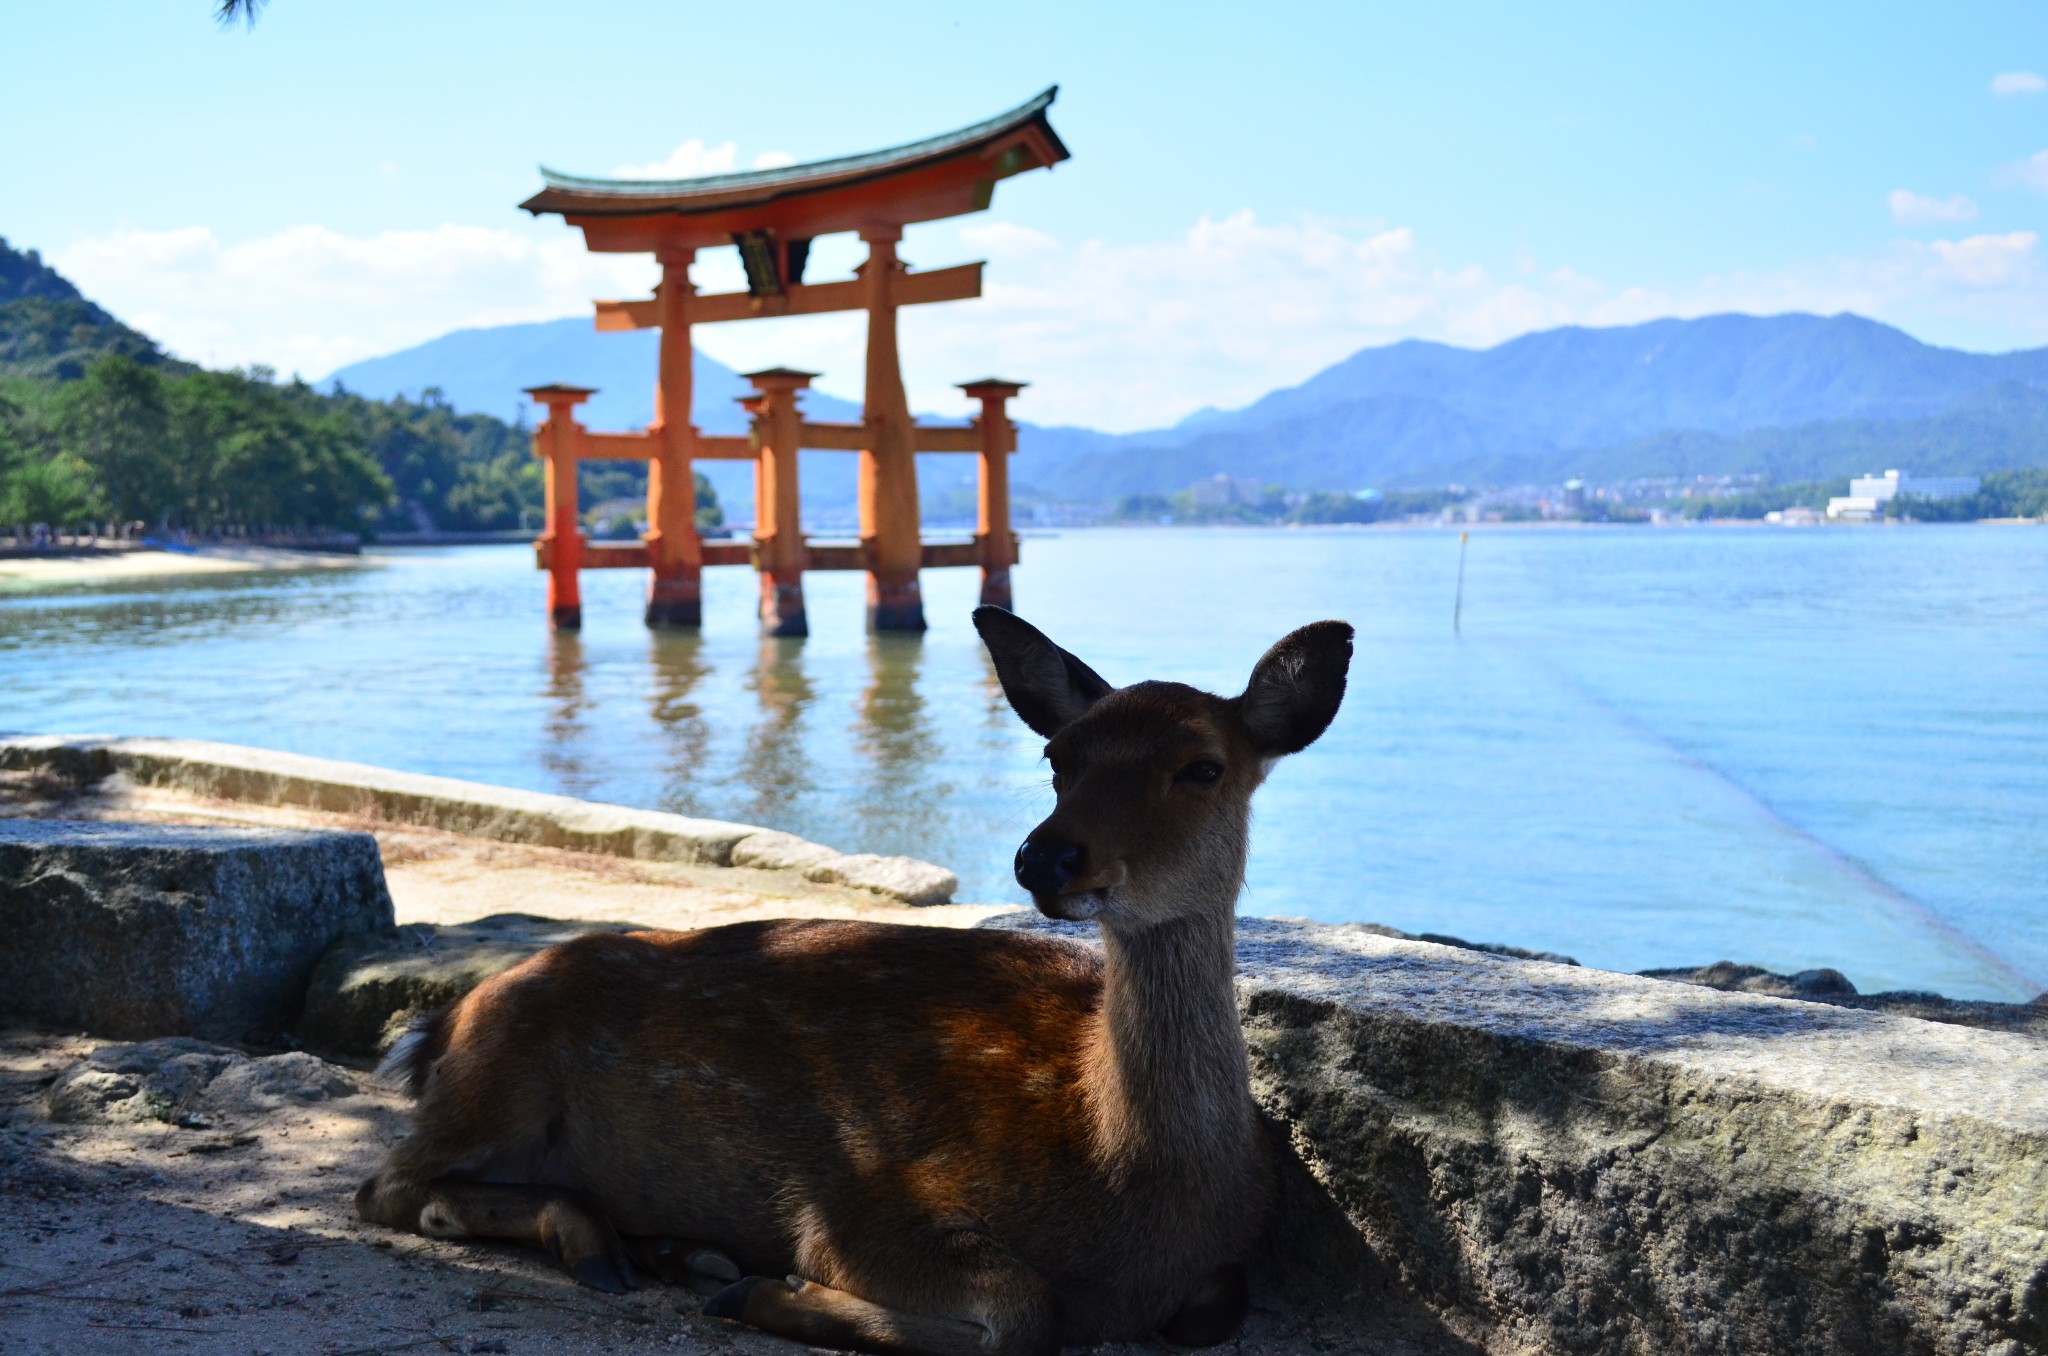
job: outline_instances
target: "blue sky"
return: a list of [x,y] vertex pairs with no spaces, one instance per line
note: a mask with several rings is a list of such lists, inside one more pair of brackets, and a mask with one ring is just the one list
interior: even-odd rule
[[[810,159],[909,140],[984,117],[1059,82],[1054,118],[1075,160],[1002,186],[993,213],[914,230],[904,252],[919,266],[991,258],[987,298],[916,313],[904,336],[915,399],[939,408],[949,382],[991,369],[1035,381],[1030,416],[1132,428],[1250,399],[1365,345],[1412,337],[1485,345],[1531,329],[1723,310],[1857,309],[1940,343],[1990,350],[2047,344],[2048,12],[2036,5],[1204,5],[817,5],[571,4],[274,0],[252,32],[214,26],[206,0],[130,4],[18,6],[8,17],[0,235],[41,249],[94,295],[189,356],[220,363],[263,362],[312,375],[458,327],[580,313],[587,299],[645,287],[642,262],[586,257],[572,231],[516,212],[541,163],[599,175],[628,166],[745,167],[766,153]],[[858,325],[830,318],[704,329],[701,344],[731,362],[809,362],[839,391],[858,391]],[[699,285],[725,286],[734,265],[707,255]]]

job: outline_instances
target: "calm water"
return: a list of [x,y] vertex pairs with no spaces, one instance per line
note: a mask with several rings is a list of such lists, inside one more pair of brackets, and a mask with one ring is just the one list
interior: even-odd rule
[[[1349,700],[1324,741],[1280,766],[1261,795],[1246,912],[1371,921],[1562,951],[1621,970],[1731,958],[1783,969],[1838,965],[1862,988],[1927,987],[1959,996],[2029,998],[2048,986],[2048,530],[1922,527],[1860,530],[1493,530],[1472,537],[1461,638],[1450,627],[1458,539],[1449,532],[1089,531],[1027,542],[1019,608],[1114,682],[1164,676],[1235,692],[1263,647],[1294,624],[1339,615],[1361,632]],[[220,580],[0,598],[0,729],[170,734],[232,741],[776,826],[848,849],[911,853],[954,866],[970,899],[1019,899],[1006,867],[1016,842],[1050,804],[1036,739],[1008,714],[968,623],[973,571],[926,574],[932,631],[921,640],[863,634],[858,576],[812,576],[810,640],[764,642],[754,634],[750,572],[712,572],[702,637],[649,634],[638,622],[638,573],[587,574],[583,635],[550,637],[529,550],[489,548],[394,554],[359,572]]]

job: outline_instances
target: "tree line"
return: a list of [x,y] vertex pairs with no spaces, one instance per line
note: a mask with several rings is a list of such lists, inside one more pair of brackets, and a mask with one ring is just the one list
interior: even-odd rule
[[[209,371],[111,352],[89,361],[75,380],[0,377],[0,528],[39,523],[66,531],[93,524],[142,522],[152,530],[210,535],[313,530],[360,532],[481,531],[538,527],[543,499],[541,465],[532,455],[529,428],[455,410],[434,390],[415,400],[374,400],[344,391],[323,394],[302,381],[278,382],[267,370]],[[722,519],[710,485],[699,476],[699,517],[709,525]]]

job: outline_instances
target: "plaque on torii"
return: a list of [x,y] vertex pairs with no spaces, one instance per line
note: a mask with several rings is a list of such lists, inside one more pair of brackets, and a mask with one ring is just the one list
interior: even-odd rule
[[[983,263],[912,272],[896,256],[904,226],[987,209],[997,181],[1069,158],[1047,115],[1056,87],[1000,117],[907,146],[806,164],[670,181],[589,179],[542,171],[547,187],[521,205],[533,214],[559,213],[595,251],[653,253],[662,269],[654,298],[596,303],[598,330],[660,329],[654,422],[642,433],[592,433],[574,420],[574,408],[592,392],[559,384],[528,389],[549,410],[534,445],[547,464],[548,508],[536,555],[549,576],[549,612],[556,627],[580,626],[579,569],[644,566],[652,571],[645,616],[649,625],[697,626],[701,619],[701,571],[707,564],[752,564],[760,573],[762,627],[773,635],[806,633],[801,574],[812,569],[862,569],[868,573],[868,621],[875,630],[923,630],[920,568],[978,564],[984,601],[1008,606],[1016,543],[1010,522],[1007,459],[1016,442],[1005,404],[1022,386],[993,378],[960,384],[982,409],[970,427],[920,427],[911,418],[900,369],[896,313],[900,306],[980,297]],[[752,374],[752,433],[741,437],[704,436],[691,424],[692,324],[853,310],[868,312],[864,414],[860,423],[812,423],[801,418],[797,395],[816,374],[779,368]],[[640,545],[608,546],[583,541],[578,520],[575,466],[590,457],[648,461],[648,529]],[[852,451],[859,454],[859,540],[856,546],[813,545],[801,538],[797,470],[799,449]],[[980,453],[980,510],[974,542],[954,545],[921,541],[916,452]],[[704,543],[696,531],[693,463],[699,459],[755,462],[756,528],[751,546]],[[813,240],[843,231],[857,233],[869,252],[850,280],[805,282],[805,269]],[[736,246],[748,280],[745,292],[699,295],[688,272],[699,249]]]

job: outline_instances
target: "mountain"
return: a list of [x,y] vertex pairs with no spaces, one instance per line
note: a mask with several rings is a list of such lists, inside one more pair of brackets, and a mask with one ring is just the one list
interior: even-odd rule
[[92,360],[106,354],[122,354],[146,366],[160,366],[185,373],[195,369],[167,357],[152,339],[126,326],[83,296],[71,282],[45,264],[36,250],[15,251],[0,237],[0,374],[43,380],[72,380],[81,376]]
[[[457,331],[416,346],[339,368],[322,382],[375,398],[418,397],[424,389],[437,387],[455,408],[513,420],[538,411],[522,389],[555,381],[596,388],[598,394],[580,409],[583,420],[592,429],[619,430],[639,428],[651,422],[659,335],[654,329],[599,334],[587,317]],[[740,375],[699,351],[694,361],[693,419],[705,433],[745,433],[748,420],[736,401],[754,390]],[[815,390],[804,397],[805,414],[817,420],[859,420],[859,405]]]
[[[1643,476],[1757,472],[1787,479],[1825,478],[1898,464],[1929,474],[2048,463],[2042,400],[2048,389],[2048,349],[1986,355],[1936,347],[1861,316],[1723,315],[1609,328],[1569,327],[1531,334],[1482,351],[1414,340],[1363,350],[1304,381],[1236,410],[1202,409],[1169,428],[1117,435],[1079,428],[1022,425],[1014,474],[1020,496],[1100,502],[1128,494],[1170,492],[1219,473],[1303,490],[1558,482],[1573,475],[1619,480]],[[394,395],[437,385],[459,409],[513,413],[520,387],[554,379],[600,387],[588,410],[592,427],[634,428],[650,419],[655,333],[599,334],[583,319],[458,332],[405,352],[343,368],[334,379],[369,394]],[[739,431],[745,423],[732,399],[749,388],[727,368],[698,354],[695,419],[708,432]],[[850,513],[853,462],[843,455],[805,454],[806,501]],[[963,509],[973,481],[969,458],[931,458],[924,463],[927,506]],[[722,496],[739,507],[751,498],[743,466],[709,467]],[[813,393],[806,406],[814,419],[857,419],[852,403]]]
[[1017,476],[1053,493],[1086,499],[1175,489],[1217,473],[1308,489],[1557,481],[1576,474],[1621,479],[1647,475],[1763,471],[1796,464],[1824,476],[1865,470],[1890,457],[1924,471],[1965,470],[1991,448],[2035,462],[2048,458],[2027,395],[2048,390],[2048,349],[1985,356],[1926,345],[1891,327],[1855,315],[1727,315],[1600,329],[1571,327],[1531,334],[1484,351],[1413,341],[1363,350],[1306,381],[1231,412],[1206,411],[1170,429],[1120,436],[1089,447],[1049,446],[1033,465],[1020,458]]

